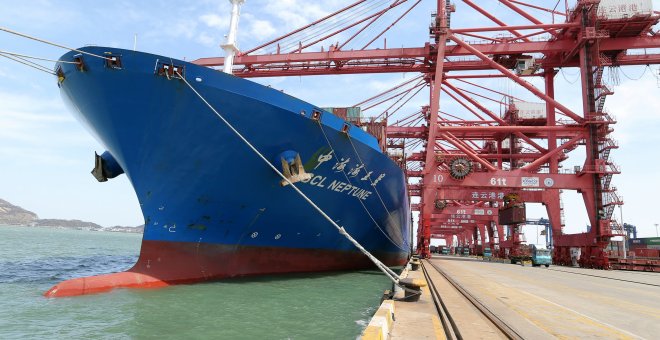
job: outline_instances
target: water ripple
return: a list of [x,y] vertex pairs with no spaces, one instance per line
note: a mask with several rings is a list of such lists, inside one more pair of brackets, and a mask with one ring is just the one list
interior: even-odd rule
[[66,256],[32,259],[25,259],[10,261],[0,261],[0,283],[31,283],[36,284],[55,283],[71,278],[88,276],[123,271],[131,267],[137,260],[137,255],[113,255],[99,254],[101,255],[81,256]]

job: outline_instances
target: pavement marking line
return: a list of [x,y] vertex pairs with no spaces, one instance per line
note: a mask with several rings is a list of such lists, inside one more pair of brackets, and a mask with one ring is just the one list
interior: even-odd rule
[[528,292],[523,291],[521,292],[531,296],[546,302],[547,303],[551,304],[579,315],[594,322],[596,324],[601,324],[611,328],[618,331],[618,332],[623,333],[633,338],[644,338],[640,336],[605,322],[603,322],[594,318],[562,305],[556,303],[541,297],[532,294]]
[[[566,307],[522,290],[503,283],[490,282],[490,287],[483,286],[483,278],[480,278],[473,274],[464,272],[464,275],[456,275],[453,277],[462,277],[464,283],[474,286],[475,285],[465,281],[475,281],[475,277],[480,283],[479,288],[474,291],[490,296],[492,300],[499,301],[521,316],[547,332],[557,337],[572,336],[568,334],[555,332],[558,329],[566,329],[567,324],[571,322],[575,323],[575,329],[571,328],[570,330],[576,330],[598,336],[606,336],[616,332],[620,338],[640,338],[640,336],[631,333],[614,326],[602,322]],[[528,302],[520,305],[519,300],[514,297],[505,297],[512,292],[522,292],[532,297],[547,303],[548,304],[573,313],[579,317],[575,318],[560,312],[551,317],[552,308],[545,309],[538,305],[532,304]],[[539,311],[534,318],[526,312],[536,307]],[[494,294],[498,287],[503,294]],[[589,328],[580,327],[578,324],[589,325]],[[592,331],[599,329],[604,332],[596,332],[595,335]],[[551,329],[553,323],[557,325]],[[504,300],[500,295],[504,295]]]
[[[625,307],[625,309],[646,315],[657,319],[660,315],[658,309],[634,303],[628,301],[610,297],[605,295],[598,295],[592,294],[587,290],[579,290],[575,289],[571,286],[559,283],[549,284],[545,284],[543,280],[530,280],[528,276],[522,276],[519,272],[506,269],[501,272],[508,277],[515,277],[517,281],[525,282],[532,285],[546,288],[551,287],[550,290],[556,290],[559,288],[563,291],[571,292],[576,296],[582,296],[591,300],[595,300],[620,308]],[[603,283],[592,282],[590,283],[596,286],[601,286],[605,289],[611,290],[613,287],[610,286]],[[471,269],[463,268],[475,274]],[[552,271],[555,272],[564,272],[562,271]],[[497,268],[501,270],[505,268]],[[624,288],[616,287],[620,289]],[[517,287],[512,288],[517,289]]]
[[432,321],[435,335],[437,340],[446,340],[447,338],[441,323],[439,317],[434,315],[432,318]]
[[[568,322],[576,322],[579,321],[564,314],[558,313],[552,318],[550,314],[550,310],[541,308],[542,306],[529,303],[522,306],[516,303],[519,302],[503,295],[505,294],[495,294],[493,287],[488,288],[482,287],[487,289],[483,290],[477,290],[478,293],[489,296],[491,300],[498,301],[509,309],[517,314],[525,320],[531,323],[548,334],[558,338],[567,337],[567,335],[556,331],[561,328]],[[533,307],[541,309],[546,314],[537,313],[532,315],[527,312]],[[512,287],[510,288],[506,288],[505,291],[515,291],[516,289]],[[508,287],[506,284],[500,284],[504,287]],[[541,316],[548,316],[544,320]],[[585,328],[582,332],[589,332]],[[574,330],[578,327],[570,327]],[[602,336],[606,334],[594,334]],[[553,326],[552,321],[556,324]],[[598,328],[603,328],[599,326]]]
[[[628,303],[628,302],[615,299],[605,296],[599,296],[586,292],[573,289],[569,286],[563,285],[562,290],[569,290],[574,292],[579,295],[592,297],[592,300],[596,299],[605,302],[609,301],[611,305],[619,307],[623,304],[630,305],[631,309],[644,314],[650,315],[651,317],[658,318],[660,314],[657,313],[657,309],[649,309],[644,306]],[[638,338],[644,338],[630,332],[594,318],[572,309],[562,305],[523,290],[518,290],[526,294],[567,310],[575,313],[581,316],[619,331]],[[508,276],[512,274],[517,277],[519,281],[524,281],[530,284],[538,285],[538,282],[529,280],[528,278],[514,272],[507,273]],[[503,283],[501,284],[511,287],[512,290],[517,288]],[[557,272],[564,272],[562,271],[554,271]],[[612,287],[606,286],[606,287],[610,288]]]
[[[412,339],[444,339],[443,329],[441,323],[435,324],[438,320],[433,320],[437,315],[437,311],[428,284],[421,288],[422,294],[417,302],[393,301],[396,308],[395,320],[391,329],[390,338],[394,340],[401,339],[405,340]],[[410,271],[408,277],[414,279],[419,279],[426,280],[421,268],[417,271]],[[403,292],[397,292],[395,297],[400,298],[404,296]],[[437,327],[440,326],[440,335],[437,334]]]

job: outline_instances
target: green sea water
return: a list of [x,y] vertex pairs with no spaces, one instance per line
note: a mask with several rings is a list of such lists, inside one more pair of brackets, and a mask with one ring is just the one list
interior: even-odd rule
[[46,299],[41,294],[63,279],[126,270],[137,260],[142,235],[43,228],[0,226],[0,339],[267,339],[356,339],[376,309],[383,291],[390,287],[389,281],[378,271],[367,271],[238,279],[199,284],[174,286],[160,289],[116,290],[109,293],[71,298]]

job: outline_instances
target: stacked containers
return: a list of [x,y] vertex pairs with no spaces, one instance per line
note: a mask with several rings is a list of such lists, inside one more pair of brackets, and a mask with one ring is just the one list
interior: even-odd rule
[[348,107],[347,109],[346,107],[347,113],[346,120],[352,123],[357,125],[360,123],[361,115],[361,108],[359,107]]
[[361,117],[361,107],[327,107],[321,109],[332,113],[338,117],[343,119],[355,125],[359,125]]
[[345,108],[338,108],[328,107],[326,108],[321,108],[324,110],[332,113],[336,116],[342,119],[346,120],[347,116],[347,109]]

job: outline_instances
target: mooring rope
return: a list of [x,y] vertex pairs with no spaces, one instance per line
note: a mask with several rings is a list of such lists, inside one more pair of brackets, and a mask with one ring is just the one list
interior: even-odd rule
[[49,69],[43,66],[22,58],[11,55],[10,54],[0,53],[0,57],[1,56],[6,58],[17,62],[40,71],[54,75],[56,75],[56,73]]
[[375,184],[372,180],[366,164],[363,162],[353,142],[351,137],[347,133],[348,139],[359,161],[362,165],[364,170],[371,185],[374,189],[375,192],[378,197],[381,204],[387,213],[388,214],[388,218],[393,222],[395,222],[390,212],[387,208],[377,188],[376,187],[377,183]]
[[393,282],[399,286],[399,280],[398,275],[391,270],[383,263],[375,257],[350,235],[344,228],[340,226],[334,221],[319,207],[284,175],[262,154],[228,121],[180,74],[177,69],[176,73],[184,82],[215,114],[219,118],[223,121],[231,131],[235,134],[260,158],[283,179],[306,201],[318,212],[337,229],[337,231],[347,239],[366,256]]
[[[370,218],[385,237],[393,244],[398,248],[402,250],[406,251],[409,249],[399,246],[395,241],[391,239],[387,233],[374,218],[362,200],[358,198],[358,200]],[[326,134],[322,124],[319,119],[317,122],[322,133],[325,139],[333,154],[338,157],[338,153],[336,151],[333,147],[329,139]],[[352,182],[344,170],[340,170],[350,185],[353,186]]]
[[0,54],[4,54],[13,56],[31,59],[46,61],[57,63],[57,62],[62,63],[75,64],[79,64],[78,62],[74,62],[68,61],[59,60],[44,58],[28,55],[2,50],[0,50]]
[[95,57],[103,59],[108,59],[108,58],[91,53],[76,49],[65,46],[32,36],[9,29],[4,27],[0,27],[0,30],[12,34],[23,37],[28,39],[33,40],[50,45],[77,52]]

